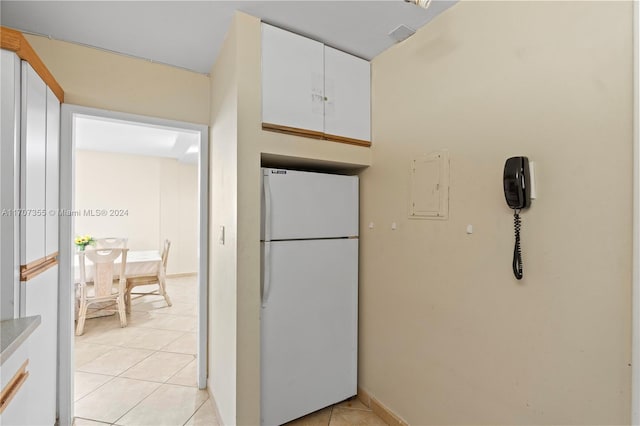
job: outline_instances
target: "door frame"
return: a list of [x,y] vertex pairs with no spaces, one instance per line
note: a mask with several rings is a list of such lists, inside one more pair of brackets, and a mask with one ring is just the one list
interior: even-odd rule
[[[75,182],[75,138],[73,133],[75,116],[91,116],[110,119],[123,120],[152,125],[170,127],[200,132],[200,149],[198,167],[199,214],[198,219],[198,316],[197,339],[197,383],[199,389],[207,389],[207,368],[208,302],[208,275],[209,159],[208,126],[197,124],[67,104],[61,104],[60,159],[60,211],[73,211],[75,202],[74,186]],[[74,416],[73,350],[74,336],[74,319],[73,286],[61,284],[73,282],[73,239],[74,215],[60,215],[59,289],[58,364],[58,424],[72,424]]]
[[640,27],[640,7],[637,1],[633,1],[633,134],[633,215],[632,282],[632,329],[631,378],[632,383],[631,396],[631,424],[635,425],[640,424],[640,234],[640,116]]

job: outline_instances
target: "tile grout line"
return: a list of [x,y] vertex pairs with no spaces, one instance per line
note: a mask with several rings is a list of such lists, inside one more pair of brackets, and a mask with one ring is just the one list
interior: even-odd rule
[[196,414],[206,403],[209,399],[209,397],[206,398],[196,409],[193,413],[185,422],[182,426],[186,425]]
[[[122,371],[115,376],[113,377],[120,377],[120,375],[137,365],[141,362],[148,358],[156,352],[152,350],[148,349],[146,350],[151,351],[153,351],[151,353],[143,358],[139,361]],[[88,371],[77,370],[76,368],[76,371],[95,374],[99,374],[101,373],[97,373]],[[142,349],[125,348],[123,349],[143,350],[145,349]]]
[[[155,350],[147,349],[153,352],[147,356],[120,373],[115,377],[119,377],[125,379],[131,379],[126,377],[122,377],[122,373],[123,374],[135,367],[144,361],[148,359],[157,353],[163,351],[157,350]],[[158,382],[147,380],[142,380],[140,381],[144,381],[156,383],[165,383],[163,382]],[[188,354],[181,354],[184,355],[190,355]],[[135,380],[140,380],[138,379],[132,379]],[[167,353],[171,353],[169,352],[164,352]]]
[[329,420],[327,426],[330,426],[333,414],[333,412],[335,405],[333,405],[332,404],[330,413],[329,418]]
[[[197,361],[197,356],[198,355],[194,356],[194,360],[191,361],[181,368],[175,373],[170,377],[169,377],[165,383],[170,384],[174,384],[176,383],[169,383],[167,382],[180,373],[185,369],[194,361],[198,362]],[[181,386],[193,387],[194,386],[182,385]],[[196,386],[195,386],[197,389],[197,377],[196,378]],[[197,373],[196,372],[196,377],[197,375]],[[179,384],[175,384],[177,385],[179,385]]]
[[[119,345],[111,345],[99,344],[105,346],[109,346],[115,349],[117,348],[124,349],[144,350],[159,351],[169,353],[183,354],[192,355],[197,355],[193,353],[171,351],[167,350],[162,350],[167,346],[176,341],[173,341],[159,349],[150,348],[146,347],[135,347]],[[100,355],[101,356],[114,349],[111,349]],[[82,365],[84,365],[94,361],[92,360]],[[182,336],[177,339],[182,337]]]
[[[170,342],[158,349],[154,348],[144,347],[137,347],[125,346],[129,343],[117,344],[113,344],[97,343],[90,341],[82,341],[77,343],[82,343],[98,345],[115,347],[119,348],[136,349],[142,349],[147,350],[160,351],[167,346],[175,342],[179,339],[183,337],[188,333],[196,333],[192,332],[180,330],[173,330],[156,328],[146,327],[138,327],[131,325],[132,326],[122,327],[125,328],[129,327],[137,329],[150,329],[162,331],[168,331],[172,332],[181,333],[181,335],[170,341]],[[163,351],[166,352],[172,352],[170,351]]]
[[97,422],[106,425],[111,425],[111,423],[102,422],[97,420],[87,418],[83,417],[74,416],[74,421],[75,423],[75,419],[79,419],[86,420],[93,422]]
[[[159,385],[151,393],[141,400],[128,410],[119,417],[116,420],[116,421],[112,423],[115,424],[124,417],[130,412],[137,407],[144,401],[156,392],[159,390],[162,385],[162,383],[153,382]],[[132,380],[134,379],[129,379]]]
[[[146,382],[158,384],[158,387],[152,392],[128,410],[113,423],[114,424],[118,422],[130,412],[136,408],[160,389],[164,385],[173,385],[165,382],[155,382],[140,380]],[[198,391],[197,387],[182,386],[182,387],[194,388]],[[201,405],[205,403],[209,398],[207,395],[207,399],[197,408],[199,409]],[[138,380],[140,379],[129,379],[123,377],[123,379],[134,380]],[[191,417],[191,415],[187,420],[187,423]],[[195,414],[195,410],[192,415]],[[180,386],[182,385],[175,385],[176,386]]]
[[[114,380],[117,376],[110,376],[108,377],[112,377],[104,383],[100,385],[95,389],[85,395],[84,395],[76,401],[74,397],[74,408],[76,403],[77,403],[88,396],[107,384]],[[90,373],[93,374],[95,373]]]
[[[172,383],[168,383],[168,379],[169,380],[183,369],[187,367],[187,365],[191,363],[193,360],[188,361],[186,364],[179,368],[177,372],[173,374],[163,382],[133,378],[117,376],[124,379],[137,380],[148,382],[156,383],[173,385]],[[160,352],[161,351],[156,351],[155,353],[150,356],[152,356],[156,353]],[[193,386],[183,386],[186,387],[195,387]],[[123,374],[127,371],[124,372],[120,374]],[[179,387],[180,385],[175,384]],[[196,359],[195,356],[194,359]]]

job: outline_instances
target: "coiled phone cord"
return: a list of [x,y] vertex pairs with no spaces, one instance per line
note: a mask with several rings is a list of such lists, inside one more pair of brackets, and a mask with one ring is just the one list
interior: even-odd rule
[[520,242],[520,238],[521,220],[519,214],[520,209],[514,209],[514,220],[515,238],[515,242],[512,267],[515,277],[519,280],[523,278],[523,267],[521,249]]

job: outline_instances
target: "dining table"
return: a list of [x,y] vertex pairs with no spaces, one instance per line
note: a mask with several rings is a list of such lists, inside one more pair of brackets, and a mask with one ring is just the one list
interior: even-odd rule
[[[157,275],[160,280],[165,280],[164,271],[161,254],[158,250],[128,250],[127,255],[125,269],[125,274],[126,278],[141,276],[152,276]],[[80,256],[78,251],[78,255],[74,256],[74,281],[76,288],[76,319],[78,314],[79,302],[79,285],[81,281],[80,272]],[[85,259],[85,281],[89,282],[93,281],[94,269],[92,262]],[[100,304],[95,304],[96,308],[93,313],[86,316],[89,318],[111,315],[115,313],[102,310]],[[121,266],[121,256],[114,261],[114,279],[119,277]],[[113,303],[105,302],[105,306]]]
[[[138,276],[162,275],[163,271],[161,253],[157,250],[128,250],[125,269],[125,274],[127,278]],[[90,261],[86,261],[85,266],[85,280],[88,282],[93,281],[93,265]],[[79,256],[75,256],[74,263],[74,275],[75,283],[80,283],[80,277]],[[121,266],[121,256],[114,263],[114,278],[118,278]]]

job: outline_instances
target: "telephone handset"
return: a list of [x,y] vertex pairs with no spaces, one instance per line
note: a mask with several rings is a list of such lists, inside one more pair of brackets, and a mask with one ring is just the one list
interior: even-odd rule
[[504,179],[503,179],[505,198],[509,207],[513,209],[521,209],[529,207],[530,203],[529,163],[527,157],[513,157],[506,160],[504,171]]
[[521,222],[519,214],[520,210],[530,206],[530,193],[531,187],[529,165],[528,157],[512,157],[506,160],[503,177],[503,184],[506,202],[508,206],[514,210],[515,245],[512,266],[515,277],[519,280],[523,278],[523,270],[522,257],[520,243],[520,234]]

